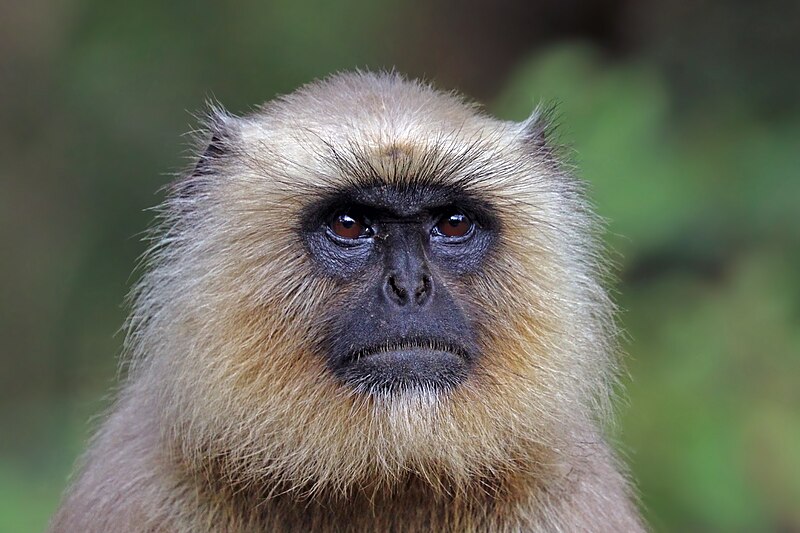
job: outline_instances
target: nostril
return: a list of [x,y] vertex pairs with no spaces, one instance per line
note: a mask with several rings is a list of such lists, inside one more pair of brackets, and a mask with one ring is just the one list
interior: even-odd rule
[[407,302],[408,296],[408,291],[398,283],[397,279],[394,275],[390,275],[388,279],[388,284],[390,291],[391,295],[395,297],[399,303],[403,304]]
[[427,274],[423,274],[417,288],[415,292],[415,301],[420,305],[424,303],[429,297],[431,293],[432,285],[431,277]]

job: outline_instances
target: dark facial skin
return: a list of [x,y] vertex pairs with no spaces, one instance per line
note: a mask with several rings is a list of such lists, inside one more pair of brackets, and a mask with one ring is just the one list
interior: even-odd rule
[[405,188],[378,186],[338,192],[307,210],[303,232],[307,249],[323,274],[338,281],[345,296],[330,313],[326,338],[321,342],[330,369],[337,377],[361,393],[373,393],[417,388],[442,389],[452,388],[466,379],[478,356],[470,310],[456,296],[469,275],[479,272],[496,237],[497,224],[490,207],[460,191],[438,187]]

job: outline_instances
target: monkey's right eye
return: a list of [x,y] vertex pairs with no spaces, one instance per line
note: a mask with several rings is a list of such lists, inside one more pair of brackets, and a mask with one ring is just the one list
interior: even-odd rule
[[331,233],[340,239],[353,240],[372,237],[374,235],[374,231],[369,222],[364,216],[355,216],[343,213],[340,213],[334,217],[328,226]]

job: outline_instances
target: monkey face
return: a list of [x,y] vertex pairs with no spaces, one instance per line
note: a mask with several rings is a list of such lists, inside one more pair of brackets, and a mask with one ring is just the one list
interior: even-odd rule
[[228,475],[249,483],[268,477],[298,491],[395,483],[409,472],[468,485],[480,473],[510,467],[519,455],[545,441],[557,449],[561,437],[554,428],[601,405],[610,370],[608,345],[611,307],[599,283],[593,219],[584,202],[580,183],[559,166],[541,137],[541,116],[522,123],[499,122],[450,95],[396,77],[342,76],[271,102],[254,114],[239,119],[218,112],[195,172],[177,184],[166,206],[165,228],[150,260],[152,267],[137,292],[131,336],[139,372],[152,374],[165,430],[189,462],[223,461]]
[[479,201],[456,189],[440,186],[406,187],[396,185],[351,187],[319,202],[306,212],[303,232],[307,250],[320,274],[334,278],[344,295],[333,310],[319,350],[327,357],[327,365],[337,377],[360,392],[382,392],[419,387],[434,389],[455,387],[466,378],[480,355],[471,318],[473,313],[456,291],[468,276],[480,271],[496,237],[498,223],[488,202]]

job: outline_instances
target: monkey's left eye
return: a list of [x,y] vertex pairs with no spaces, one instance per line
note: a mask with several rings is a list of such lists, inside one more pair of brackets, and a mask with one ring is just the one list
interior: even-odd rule
[[468,236],[474,228],[474,224],[466,214],[459,212],[452,212],[444,215],[439,221],[433,229],[433,234],[447,238],[456,239]]
[[353,240],[371,237],[374,235],[374,231],[366,217],[341,213],[336,215],[328,225],[330,232],[340,239]]

